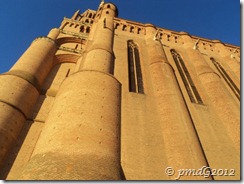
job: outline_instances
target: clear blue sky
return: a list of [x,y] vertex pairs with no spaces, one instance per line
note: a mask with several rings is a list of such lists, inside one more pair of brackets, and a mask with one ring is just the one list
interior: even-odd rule
[[[192,35],[198,36],[210,39],[218,39],[225,43],[228,43],[240,46],[240,0],[109,0],[118,6],[119,12],[119,17],[122,18],[144,23],[151,23],[159,27],[177,31],[185,31]],[[47,35],[50,29],[54,27],[59,27],[61,22],[65,16],[70,18],[76,10],[80,9],[82,12],[88,9],[96,10],[101,0],[0,0],[0,73],[8,71],[36,37]]]

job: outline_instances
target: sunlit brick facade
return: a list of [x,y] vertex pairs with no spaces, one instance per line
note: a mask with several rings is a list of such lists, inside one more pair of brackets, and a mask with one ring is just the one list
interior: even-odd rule
[[[78,11],[70,18],[64,18],[59,28],[52,29],[46,37],[38,37],[9,71],[0,75],[0,179],[16,180],[173,180],[177,178],[179,169],[197,169],[206,168],[206,172],[212,169],[213,176],[206,177],[206,175],[190,176],[183,175],[178,179],[187,180],[240,180],[240,48],[217,40],[212,40],[157,27],[151,24],[144,24],[119,18],[117,8],[114,4],[102,2],[97,11],[89,9],[83,13]],[[174,169],[175,173],[166,173],[168,167]],[[214,175],[214,168],[220,173]]]

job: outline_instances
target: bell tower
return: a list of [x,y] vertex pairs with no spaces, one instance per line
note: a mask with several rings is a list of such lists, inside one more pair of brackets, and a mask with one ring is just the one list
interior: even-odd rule
[[41,134],[38,140],[30,160],[20,175],[20,179],[29,180],[94,180],[121,180],[120,151],[121,91],[121,83],[113,76],[114,64],[113,44],[114,34],[113,18],[117,15],[117,9],[115,5],[111,3],[101,3],[98,10],[88,38],[88,42],[81,60],[81,64],[76,72],[72,74],[64,80],[57,94],[53,105]]

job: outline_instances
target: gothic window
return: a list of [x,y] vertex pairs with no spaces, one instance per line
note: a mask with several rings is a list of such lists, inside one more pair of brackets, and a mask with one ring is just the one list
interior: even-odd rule
[[197,90],[189,73],[185,65],[183,60],[179,54],[173,49],[172,48],[171,53],[175,62],[177,68],[184,84],[190,99],[192,103],[203,104],[202,100]]
[[129,91],[132,92],[144,94],[143,81],[142,74],[141,70],[140,57],[138,46],[131,40],[127,42],[128,46],[128,61],[129,85]]
[[236,96],[239,101],[240,99],[240,91],[233,81],[230,77],[226,72],[220,63],[217,62],[214,58],[210,58],[210,59],[220,74],[225,81],[228,85],[229,87],[235,95]]

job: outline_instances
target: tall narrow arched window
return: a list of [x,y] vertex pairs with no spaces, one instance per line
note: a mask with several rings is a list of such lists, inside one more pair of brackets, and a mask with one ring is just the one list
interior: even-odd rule
[[189,73],[185,65],[183,60],[179,54],[173,49],[172,48],[171,53],[175,62],[177,68],[181,77],[187,92],[192,103],[203,104],[202,100],[197,90]]
[[139,93],[143,94],[144,92],[143,83],[143,79],[141,70],[140,57],[138,46],[131,40],[127,42],[128,48],[128,64],[129,82],[129,91],[132,92]]
[[240,91],[233,81],[230,77],[226,72],[220,63],[215,60],[214,58],[210,58],[210,59],[218,71],[229,87],[237,98],[239,101],[240,99]]

